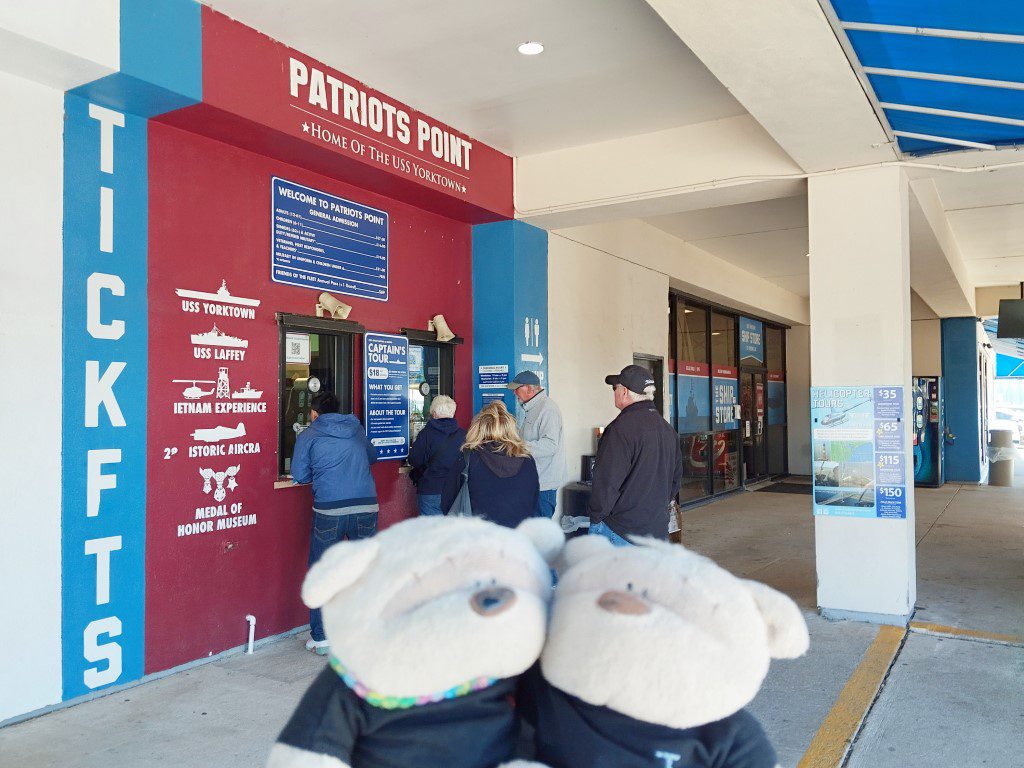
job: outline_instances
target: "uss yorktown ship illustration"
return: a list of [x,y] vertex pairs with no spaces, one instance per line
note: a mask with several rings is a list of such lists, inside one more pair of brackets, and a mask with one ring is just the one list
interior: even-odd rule
[[176,289],[176,294],[182,298],[189,298],[243,306],[258,307],[261,303],[259,299],[254,299],[232,296],[228,290],[226,284],[226,280],[222,280],[220,288],[215,293],[187,290],[189,289]]
[[214,324],[213,328],[209,331],[204,333],[192,334],[191,338],[192,344],[199,345],[248,348],[248,341],[243,339],[226,334],[222,331]]

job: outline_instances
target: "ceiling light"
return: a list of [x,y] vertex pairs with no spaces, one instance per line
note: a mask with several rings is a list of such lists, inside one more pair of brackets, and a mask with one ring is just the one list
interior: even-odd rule
[[517,49],[520,54],[528,56],[538,55],[544,51],[544,45],[539,42],[531,42],[525,42],[519,45]]

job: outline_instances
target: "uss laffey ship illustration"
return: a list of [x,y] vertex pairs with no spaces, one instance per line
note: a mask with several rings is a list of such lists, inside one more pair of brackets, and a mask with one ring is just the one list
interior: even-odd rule
[[191,340],[194,345],[219,346],[225,347],[248,348],[248,341],[226,334],[222,331],[214,324],[213,328],[209,331],[204,333],[191,334]]
[[264,391],[251,388],[251,383],[247,381],[244,387],[236,391],[232,395],[232,399],[248,399],[253,400],[260,399]]
[[176,293],[179,297],[207,301],[251,307],[257,307],[261,304],[259,299],[254,299],[232,296],[228,290],[226,284],[226,280],[222,280],[220,288],[214,293],[208,292],[194,291],[186,289],[176,289]]

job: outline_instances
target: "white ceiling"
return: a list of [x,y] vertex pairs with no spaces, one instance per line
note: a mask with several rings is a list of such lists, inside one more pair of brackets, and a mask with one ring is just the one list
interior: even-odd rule
[[[517,0],[513,2],[470,0],[376,0],[367,3],[354,0],[204,0],[208,5],[486,143],[513,155],[529,154],[744,114],[743,108],[643,0]],[[524,57],[515,48],[526,40],[542,41],[547,49],[540,56]]]
[[644,219],[647,223],[690,243],[712,254],[801,296],[809,296],[808,273],[808,230],[807,197],[803,195],[678,213]]

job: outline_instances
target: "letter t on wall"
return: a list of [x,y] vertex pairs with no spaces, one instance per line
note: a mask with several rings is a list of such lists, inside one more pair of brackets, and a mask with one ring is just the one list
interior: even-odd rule
[[103,605],[110,602],[110,552],[122,549],[122,536],[113,536],[97,539],[86,540],[84,547],[85,555],[96,555],[96,605]]
[[102,172],[112,174],[114,165],[113,138],[113,127],[125,127],[125,118],[124,114],[90,103],[89,108],[89,117],[100,121],[100,168]]

